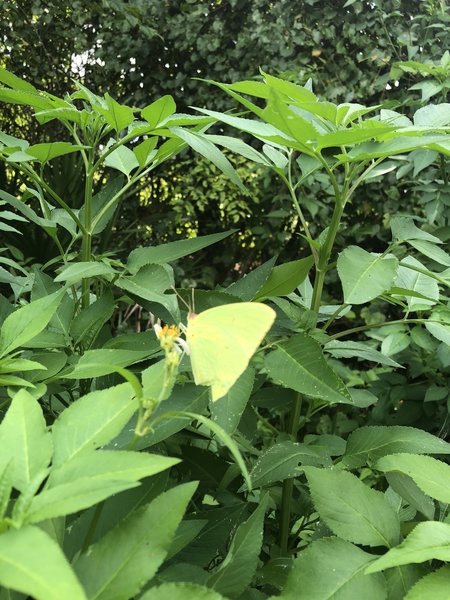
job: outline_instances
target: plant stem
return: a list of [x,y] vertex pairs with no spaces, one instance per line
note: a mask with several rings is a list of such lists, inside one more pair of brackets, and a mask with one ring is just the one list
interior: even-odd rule
[[[294,478],[283,480],[280,520],[280,546],[282,554],[286,555],[288,551],[288,545],[290,530],[290,525],[292,498],[294,483]],[[302,406],[302,398],[301,394],[297,394],[290,416],[288,431],[293,441],[296,441],[299,427],[299,422]]]
[[345,205],[345,201],[338,194],[336,201],[326,240],[320,251],[320,257],[316,269],[316,273],[311,304],[311,309],[318,314],[320,308],[324,282],[328,266],[329,261],[334,243],[343,213]]
[[[92,192],[94,171],[86,169],[85,193],[84,204],[84,231],[82,239],[82,256],[81,260],[84,262],[90,262],[92,257]],[[87,308],[90,303],[90,278],[86,278],[82,280],[82,291],[81,296],[82,308]],[[90,157],[92,160],[92,153]]]

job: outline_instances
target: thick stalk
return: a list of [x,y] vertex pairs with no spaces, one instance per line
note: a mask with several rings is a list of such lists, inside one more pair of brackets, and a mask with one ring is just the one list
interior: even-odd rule
[[326,239],[324,244],[320,251],[320,257],[317,265],[311,304],[311,309],[318,314],[320,308],[324,282],[331,254],[337,233],[339,228],[345,205],[345,200],[338,194],[336,201],[331,221]]
[[[82,256],[81,260],[84,262],[90,262],[92,257],[92,197],[93,175],[93,171],[86,173],[84,209],[84,231],[82,239]],[[90,303],[90,278],[86,278],[82,280],[82,290],[81,299],[83,308],[87,308]]]
[[[294,478],[283,480],[280,520],[280,545],[281,553],[286,555],[288,551],[288,545],[290,530],[291,508],[294,483]],[[302,396],[297,394],[290,416],[288,431],[293,441],[297,441],[297,435],[299,427],[299,422],[302,406]]]

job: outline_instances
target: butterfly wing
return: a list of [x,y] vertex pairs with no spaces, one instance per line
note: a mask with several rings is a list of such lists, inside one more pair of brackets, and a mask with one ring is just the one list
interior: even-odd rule
[[211,387],[213,401],[225,395],[247,367],[250,360],[273,323],[275,319],[275,313],[271,308],[259,303],[237,303],[217,307],[204,311],[189,321],[186,337],[190,349],[191,363],[195,382],[199,385],[207,385]]

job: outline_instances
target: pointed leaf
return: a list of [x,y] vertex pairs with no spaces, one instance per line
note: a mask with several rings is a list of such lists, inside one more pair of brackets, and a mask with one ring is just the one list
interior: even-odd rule
[[356,246],[349,246],[338,255],[337,266],[339,277],[342,283],[344,295],[344,302],[350,304],[363,304],[377,297],[390,288],[393,284],[397,272],[398,264],[398,260],[394,257],[388,258],[384,258],[380,255],[368,252]]
[[189,483],[174,488],[157,497],[152,503],[134,512],[106,534],[103,538],[78,559],[75,565],[75,569],[86,590],[90,600],[126,600],[135,596],[154,575],[166,556],[177,528],[184,514],[188,503],[196,488],[197,483]]
[[386,584],[383,576],[368,576],[364,574],[364,567],[373,560],[373,555],[367,553],[346,541],[336,538],[325,538],[314,542],[301,552],[295,560],[284,590],[279,596],[272,596],[269,600],[324,600],[337,599],[348,600],[352,599],[377,600],[386,600]]
[[362,545],[390,547],[397,542],[400,534],[400,525],[398,517],[383,493],[370,488],[351,473],[334,469],[321,469],[313,467],[303,467],[310,487],[312,500],[320,516],[334,533],[345,540]]
[[85,593],[60,548],[46,533],[39,528],[30,526],[16,530],[12,529],[0,536],[0,583],[4,586],[24,593],[38,600],[60,600],[64,599],[77,600],[87,600]]
[[407,452],[413,454],[450,454],[450,444],[442,439],[420,429],[402,426],[370,426],[357,429],[349,435],[343,462],[350,469],[361,467],[367,463],[372,464],[381,457],[399,452]]
[[280,344],[277,349],[266,357],[265,364],[271,379],[284,386],[314,398],[319,398],[327,402],[352,403],[351,397],[343,383],[330,367],[324,357],[320,346],[316,340],[304,333],[299,333],[292,337],[288,342]]
[[38,401],[31,396],[27,391],[22,390],[15,395],[7,412],[0,426],[0,473],[10,464],[11,483],[18,490],[23,492],[36,475],[49,465],[52,454],[52,440],[47,428],[43,413]]
[[157,587],[153,587],[144,594],[139,600],[227,600],[222,596],[215,591],[202,586],[188,583],[166,583]]
[[176,105],[171,95],[165,95],[144,108],[141,112],[142,117],[149,123],[152,128],[156,128],[161,123],[176,111]]
[[429,521],[418,524],[401,544],[393,548],[376,560],[366,569],[366,573],[375,573],[379,571],[401,565],[413,563],[419,563],[434,559],[445,561],[450,561],[450,524],[440,522]]
[[120,171],[128,177],[135,168],[139,167],[139,163],[133,151],[129,148],[123,145],[121,145],[113,151],[105,158],[104,163],[107,166]]
[[450,582],[450,565],[446,565],[422,578],[413,586],[405,597],[405,600],[423,600],[427,598],[435,600],[448,600],[449,596]]
[[276,296],[284,296],[289,294],[295,290],[306,278],[314,262],[313,256],[310,256],[305,258],[285,263],[281,265],[274,267],[267,280],[257,294],[256,299],[261,299],[265,297]]
[[220,398],[216,401],[210,403],[210,407],[211,419],[230,435],[234,433],[239,424],[241,417],[246,407],[252,391],[255,377],[255,371],[251,368],[247,368],[231,388],[226,395]]

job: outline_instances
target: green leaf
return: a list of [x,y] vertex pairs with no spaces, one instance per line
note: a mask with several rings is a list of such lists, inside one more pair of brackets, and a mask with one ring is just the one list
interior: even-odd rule
[[16,90],[4,88],[0,88],[0,101],[6,102],[6,103],[30,106],[36,109],[45,110],[54,108],[53,103],[45,96],[39,93],[25,90]]
[[400,526],[398,517],[383,493],[370,488],[355,476],[348,472],[335,469],[321,469],[314,467],[303,467],[308,481],[313,502],[321,518],[334,533],[345,540],[355,543],[370,546],[383,546],[390,547],[398,541],[400,534]]
[[406,297],[409,311],[420,310],[427,306],[431,306],[437,303],[439,299],[439,289],[437,281],[433,278],[423,273],[408,268],[407,264],[420,269],[426,270],[423,264],[412,256],[406,256],[399,267],[397,277],[395,284],[398,288],[403,288],[427,297],[428,298],[416,298],[413,296]]
[[94,104],[94,110],[99,113],[102,114],[105,120],[116,132],[120,132],[131,124],[134,118],[134,113],[133,109],[125,105],[120,104],[107,93],[106,92],[105,97],[107,108],[106,109]]
[[38,159],[38,162],[45,163],[57,157],[72,153],[84,148],[83,146],[75,145],[65,142],[53,142],[49,143],[42,143],[33,145],[27,148],[27,153]]
[[73,403],[60,414],[54,423],[52,428],[54,449],[53,464],[57,466],[83,453],[90,452],[105,445],[117,436],[129,421],[137,409],[137,402],[132,388],[128,383],[124,383],[104,390],[95,391],[83,396]]
[[396,453],[405,452],[416,454],[450,454],[450,444],[442,439],[420,429],[402,426],[371,426],[360,428],[351,433],[347,441],[347,446],[343,461],[348,468],[358,468],[368,463],[372,464],[383,456]]
[[412,217],[404,217],[398,216],[392,218],[390,222],[393,238],[395,240],[399,242],[413,240],[423,240],[439,244],[443,243],[441,239],[421,229],[416,226]]
[[314,262],[313,256],[310,256],[305,258],[285,263],[281,265],[274,267],[267,280],[257,294],[256,299],[259,300],[266,297],[275,296],[284,296],[289,294],[295,290],[306,278]]
[[138,486],[139,482],[128,480],[107,480],[100,478],[93,480],[87,477],[43,491],[34,497],[26,513],[25,518],[25,523],[39,523],[43,521],[75,513],[95,505],[109,497],[131,488]]
[[364,567],[373,560],[373,555],[367,553],[346,541],[336,538],[325,538],[314,542],[301,552],[295,560],[284,590],[279,596],[272,596],[269,600],[318,600],[343,599],[386,600],[386,584],[383,575],[368,576],[364,574]]
[[126,600],[135,596],[154,575],[166,556],[176,531],[197,485],[196,483],[189,483],[174,488],[157,497],[152,503],[136,511],[121,522],[77,560],[75,569],[86,590],[90,600]]
[[385,476],[392,489],[413,507],[424,515],[429,520],[433,520],[435,512],[435,503],[430,497],[423,493],[410,477],[402,473],[394,472],[390,472]]
[[170,131],[185,142],[197,152],[209,160],[218,168],[236,185],[245,193],[247,191],[239,176],[229,161],[225,156],[212,142],[208,140],[206,136],[189,130],[177,127],[171,127]]
[[375,573],[379,571],[401,565],[413,563],[419,563],[434,559],[445,561],[450,561],[450,525],[442,522],[427,521],[419,523],[402,543],[389,551],[385,554],[376,560],[366,569],[366,573]]
[[277,349],[266,356],[265,363],[270,378],[275,382],[311,397],[318,398],[331,403],[352,403],[351,397],[342,381],[329,366],[323,355],[322,350],[318,342],[308,335],[300,332],[294,336],[287,342],[278,345]]
[[[114,198],[121,189],[123,185],[123,177],[118,175],[106,184],[101,186],[100,190],[92,197],[92,206],[91,208],[92,218],[95,219],[108,202]],[[92,234],[98,234],[104,231],[116,211],[119,200],[116,200],[108,209],[94,227]],[[85,222],[85,209],[84,206],[80,209],[79,218],[81,222]]]
[[276,261],[276,257],[273,257],[232,284],[226,289],[227,292],[239,298],[244,301],[250,301],[254,299],[267,280],[273,268]]
[[201,586],[188,583],[166,583],[157,587],[153,587],[144,594],[139,600],[227,600],[222,596],[215,591]]
[[423,492],[436,499],[442,502],[450,503],[450,466],[443,462],[435,459],[431,457],[404,453],[394,454],[379,459],[375,465],[378,470],[385,472],[393,471],[402,473],[409,476],[418,486]]
[[450,266],[450,257],[443,249],[428,241],[422,240],[408,240],[408,243],[412,246],[422,254],[430,258],[436,262],[445,266]]
[[139,167],[139,163],[133,151],[129,148],[123,145],[121,145],[109,154],[104,160],[104,164],[125,174],[128,179],[130,174],[135,168]]
[[62,299],[64,291],[60,290],[52,294],[34,301],[16,310],[6,318],[0,331],[0,358],[30,341],[40,333],[45,328],[56,311]]
[[258,507],[244,523],[240,524],[231,542],[227,555],[216,572],[210,576],[207,582],[208,586],[223,594],[227,595],[233,598],[243,594],[253,579],[259,560],[263,538],[264,517],[268,501],[268,494],[259,503]]
[[158,137],[153,136],[143,140],[140,144],[133,149],[133,151],[141,167],[146,166],[150,161],[156,155],[156,151],[155,149],[158,141]]
[[46,425],[42,410],[38,402],[26,390],[21,390],[15,395],[7,412],[0,425],[0,473],[9,465],[12,485],[18,490],[23,492],[38,473],[49,465],[52,454],[52,441]]
[[363,342],[345,341],[332,340],[324,345],[324,350],[337,358],[356,358],[360,360],[369,361],[398,368],[402,368],[402,366],[384,354],[372,348],[367,344]]
[[101,348],[86,351],[79,359],[72,369],[68,371],[61,372],[58,377],[62,379],[89,379],[103,376],[116,372],[116,368],[123,368],[142,361],[148,358],[155,353],[155,348],[150,348],[147,350],[130,350],[120,349]]
[[450,326],[444,324],[433,322],[429,322],[425,322],[425,326],[427,330],[433,337],[447,345],[450,345]]
[[398,264],[398,260],[394,257],[385,257],[372,253],[367,252],[361,248],[356,246],[349,246],[339,254],[337,262],[337,270],[342,284],[344,295],[344,302],[348,304],[363,304],[377,297],[390,288],[393,284],[397,272]]
[[130,253],[126,267],[132,273],[136,273],[143,266],[149,264],[162,264],[174,261],[178,259],[191,254],[222,240],[236,232],[236,230],[229,231],[172,242],[153,247],[143,247],[137,248]]
[[110,264],[98,261],[91,261],[89,262],[79,262],[70,264],[61,271],[54,280],[56,282],[65,282],[69,285],[72,285],[86,278],[99,277],[97,276],[106,275],[113,276],[117,273]]
[[216,423],[225,431],[229,434],[233,434],[239,424],[242,415],[246,407],[252,391],[255,377],[255,371],[251,368],[247,368],[231,388],[226,395],[220,398],[216,401],[210,403],[210,412],[212,421]]
[[430,129],[435,128],[444,127],[450,124],[450,103],[443,103],[435,105],[430,104],[417,110],[414,115],[414,125],[419,126],[426,127]]
[[253,147],[241,140],[233,137],[228,136],[204,134],[205,138],[214,144],[225,147],[225,148],[242,156],[253,162],[267,166],[271,164],[264,155],[257,151]]
[[176,104],[171,95],[165,95],[144,108],[141,112],[141,116],[149,123],[152,128],[156,128],[166,119],[176,111]]
[[96,338],[102,327],[111,317],[115,308],[114,298],[111,290],[106,290],[98,299],[87,307],[81,310],[73,319],[70,324],[70,334],[73,339],[74,345],[78,345],[83,342],[83,348],[89,348]]
[[87,600],[85,593],[60,548],[41,528],[28,526],[17,530],[12,529],[0,536],[0,583],[4,586],[21,592],[38,600]]
[[20,90],[37,93],[37,89],[30,83],[10,72],[2,67],[0,70],[0,82],[14,89]]
[[15,198],[6,192],[0,189],[0,198],[6,201],[10,205],[23,214],[27,219],[41,227],[51,235],[56,231],[56,223],[48,219],[44,219],[40,217],[24,202]]
[[413,586],[405,597],[405,600],[423,600],[427,598],[434,600],[448,600],[449,596],[450,582],[450,565],[446,565],[422,578]]
[[71,482],[80,481],[87,478],[93,483],[103,481],[107,484],[114,481],[129,481],[133,482],[156,474],[168,469],[180,461],[176,459],[144,452],[121,451],[115,450],[99,450],[86,454],[80,454],[65,462],[58,467],[52,470],[45,490],[49,492]]
[[299,465],[320,465],[326,462],[326,458],[320,450],[306,444],[289,441],[284,441],[273,445],[259,456],[250,473],[253,487],[260,487],[268,485],[272,483],[299,476]]

